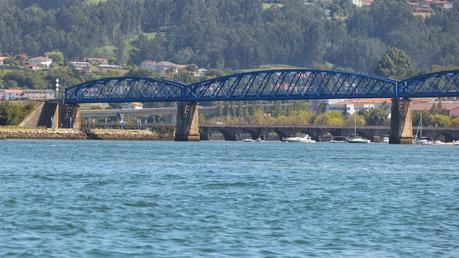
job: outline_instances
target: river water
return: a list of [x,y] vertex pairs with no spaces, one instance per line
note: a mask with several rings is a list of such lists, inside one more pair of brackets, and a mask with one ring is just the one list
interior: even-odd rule
[[338,144],[240,143],[218,142],[185,143],[165,142],[81,141],[49,141],[8,140],[0,142],[0,257],[283,257],[459,257],[459,146],[394,146],[379,144],[360,145]]

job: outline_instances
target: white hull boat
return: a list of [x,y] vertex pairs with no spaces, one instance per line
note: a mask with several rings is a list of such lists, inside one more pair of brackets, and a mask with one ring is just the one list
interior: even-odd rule
[[312,139],[309,135],[303,135],[305,136],[297,137],[292,137],[284,138],[283,141],[293,143],[316,143],[316,141]]
[[356,136],[354,137],[349,140],[348,139],[348,143],[363,144],[367,144],[371,143],[371,141],[366,139],[363,139],[363,138],[359,136]]
[[420,118],[420,119],[416,134],[416,138],[414,139],[412,143],[418,145],[432,145],[433,143],[433,142],[428,140],[427,138],[422,136],[422,125],[423,119],[422,112]]

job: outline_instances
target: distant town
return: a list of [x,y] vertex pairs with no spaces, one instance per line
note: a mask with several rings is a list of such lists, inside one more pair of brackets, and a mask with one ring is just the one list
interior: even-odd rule
[[[449,9],[453,8],[453,4],[448,0],[407,0],[409,4],[413,11],[414,15],[426,17],[431,16],[433,13],[435,8]],[[365,6],[371,5],[374,1],[379,1],[377,0],[352,0],[353,4],[360,7]]]

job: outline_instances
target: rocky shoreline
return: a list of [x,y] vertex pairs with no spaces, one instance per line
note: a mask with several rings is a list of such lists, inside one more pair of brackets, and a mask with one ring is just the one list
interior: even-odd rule
[[148,130],[133,130],[99,129],[94,129],[85,131],[74,129],[33,129],[11,128],[0,128],[0,139],[43,139],[66,140],[145,140],[149,141],[154,140],[172,140],[171,134],[163,134]]

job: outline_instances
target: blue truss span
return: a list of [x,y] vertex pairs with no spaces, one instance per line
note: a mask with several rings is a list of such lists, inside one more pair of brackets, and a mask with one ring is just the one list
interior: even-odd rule
[[86,82],[66,89],[64,100],[66,104],[91,103],[149,102],[194,102],[217,101],[283,100],[318,99],[385,98],[452,97],[459,97],[459,71],[445,71],[421,75],[402,81],[398,81],[373,75],[335,71],[303,69],[280,69],[278,70],[266,70],[241,73],[216,78],[188,85],[160,79],[133,77],[126,77],[108,78]]
[[395,93],[395,86],[397,81],[381,77],[364,74],[322,70],[292,69],[284,69],[282,70],[267,70],[236,74],[213,79],[197,83],[190,85],[190,90],[187,96],[194,101],[220,101],[243,100],[280,100],[303,99],[332,99],[365,98],[391,98]]
[[450,71],[444,71],[425,74],[413,77],[406,80],[398,83],[399,87],[399,93],[400,97],[408,98],[431,97],[459,97],[459,70],[452,70]]
[[89,103],[112,103],[135,102],[171,102],[182,101],[184,98],[184,89],[185,85],[170,81],[158,79],[138,77],[118,77],[114,78],[107,78],[86,82],[66,89],[65,92],[64,102],[68,104]]

